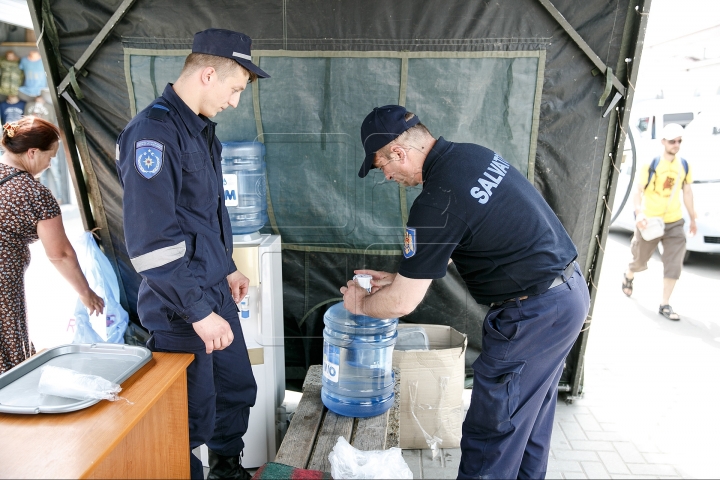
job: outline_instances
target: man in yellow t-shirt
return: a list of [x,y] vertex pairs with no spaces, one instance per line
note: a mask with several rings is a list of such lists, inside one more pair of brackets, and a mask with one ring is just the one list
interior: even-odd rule
[[[663,245],[662,259],[664,271],[663,294],[658,313],[671,320],[677,321],[681,319],[668,302],[680,274],[686,249],[686,240],[680,195],[690,217],[689,235],[694,235],[697,230],[691,185],[692,181],[692,172],[688,163],[678,155],[683,134],[683,127],[678,124],[667,124],[663,130],[662,144],[664,148],[663,154],[651,164],[647,164],[640,170],[636,188],[633,198],[636,223],[636,230],[631,242],[631,250],[633,257],[624,276],[622,287],[624,293],[629,297],[633,291],[634,274],[647,269],[647,262],[661,241]],[[645,240],[641,234],[649,225],[648,221],[649,217],[661,217],[664,223],[664,231],[662,235],[651,240]],[[651,165],[655,166],[654,173],[651,169]]]

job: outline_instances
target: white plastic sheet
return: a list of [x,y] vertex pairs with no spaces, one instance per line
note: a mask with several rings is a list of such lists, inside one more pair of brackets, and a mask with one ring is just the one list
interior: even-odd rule
[[351,446],[344,437],[339,436],[335,446],[328,457],[331,465],[331,474],[334,479],[412,479],[413,475],[402,455],[402,450],[395,447],[385,450],[361,451]]
[[95,375],[84,374],[71,369],[47,365],[43,367],[38,386],[38,392],[45,395],[50,395],[81,400],[93,400],[104,399],[112,401],[120,399],[118,395],[122,388],[119,385],[99,376]]

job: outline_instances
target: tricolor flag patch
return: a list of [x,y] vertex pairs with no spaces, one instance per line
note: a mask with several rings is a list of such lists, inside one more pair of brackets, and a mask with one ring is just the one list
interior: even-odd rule
[[404,236],[403,254],[405,258],[409,258],[413,256],[416,252],[416,228],[406,228],[405,237]]

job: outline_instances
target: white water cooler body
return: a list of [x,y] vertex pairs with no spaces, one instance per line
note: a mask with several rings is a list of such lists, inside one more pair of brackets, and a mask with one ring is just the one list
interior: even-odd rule
[[[238,304],[240,321],[254,376],[258,387],[255,406],[250,409],[249,426],[243,438],[245,445],[241,462],[245,468],[256,468],[274,460],[280,441],[280,432],[284,431],[281,421],[285,419],[280,410],[285,394],[284,336],[283,321],[281,243],[280,235],[253,235],[234,236],[233,258],[237,267],[250,281],[249,296]],[[207,467],[207,448],[203,445],[200,451],[203,463]]]

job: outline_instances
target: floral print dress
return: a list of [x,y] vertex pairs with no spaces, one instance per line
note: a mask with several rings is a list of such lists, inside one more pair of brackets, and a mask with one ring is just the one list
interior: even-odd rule
[[[0,375],[35,353],[35,349],[29,338],[26,311],[24,280],[25,272],[30,262],[30,252],[28,245],[38,240],[37,225],[39,221],[53,218],[61,214],[60,207],[48,188],[42,185],[27,172],[23,172],[0,185]],[[0,180],[20,170],[13,167],[0,163]]]

